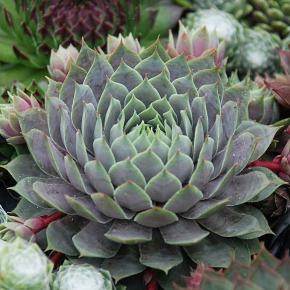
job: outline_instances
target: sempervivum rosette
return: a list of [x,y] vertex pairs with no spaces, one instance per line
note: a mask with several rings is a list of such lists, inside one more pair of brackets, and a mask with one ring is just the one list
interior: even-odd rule
[[71,68],[63,84],[50,81],[44,109],[33,108],[20,114],[20,124],[31,155],[20,155],[5,167],[18,182],[14,188],[23,198],[17,212],[21,213],[25,208],[25,216],[36,218],[38,210],[50,212],[62,212],[54,222],[50,223],[46,231],[49,248],[71,256],[93,258],[117,280],[140,273],[148,266],[166,272],[177,266],[199,261],[218,267],[228,267],[233,255],[248,262],[256,237],[271,232],[262,213],[253,204],[267,197],[283,182],[268,170],[263,168],[246,169],[247,165],[261,156],[269,145],[277,129],[273,127],[259,124],[248,119],[247,102],[249,95],[246,88],[239,84],[230,87],[220,78],[213,54],[188,61],[182,55],[171,59],[158,41],[138,54],[128,49],[122,42],[110,55],[98,53],[83,45],[76,63]]

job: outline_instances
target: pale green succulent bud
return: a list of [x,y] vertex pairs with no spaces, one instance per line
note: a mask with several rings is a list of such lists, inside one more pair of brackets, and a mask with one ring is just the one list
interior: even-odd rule
[[61,267],[59,271],[56,276],[55,280],[53,284],[53,290],[112,290],[113,286],[109,272],[102,270],[97,269],[93,266],[86,264],[82,265],[70,265]]
[[0,248],[0,289],[7,290],[49,290],[50,277],[52,270],[52,265],[36,244],[27,243],[27,242],[21,239],[17,239],[12,243],[5,243],[3,247]]

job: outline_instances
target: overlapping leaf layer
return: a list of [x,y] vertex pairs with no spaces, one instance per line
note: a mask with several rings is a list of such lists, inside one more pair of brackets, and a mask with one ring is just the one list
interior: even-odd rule
[[166,272],[183,262],[186,253],[193,262],[201,261],[215,267],[227,267],[235,254],[244,261],[249,261],[255,239],[264,234],[271,232],[263,215],[252,205],[268,196],[283,182],[265,168],[248,169],[247,165],[261,156],[269,145],[277,129],[273,127],[256,123],[248,119],[248,105],[249,93],[242,83],[229,86],[226,77],[215,67],[215,54],[204,56],[187,61],[183,55],[171,59],[158,41],[138,54],[129,50],[122,42],[113,53],[106,55],[92,50],[84,44],[76,63],[71,68],[63,83],[50,81],[44,109],[32,108],[20,114],[20,126],[31,155],[20,155],[5,167],[18,182],[14,188],[22,197],[26,207],[31,204],[43,209],[52,209],[66,213],[65,217],[49,225],[46,231],[49,249],[57,250],[67,255],[94,258],[118,280],[142,272],[146,266]]

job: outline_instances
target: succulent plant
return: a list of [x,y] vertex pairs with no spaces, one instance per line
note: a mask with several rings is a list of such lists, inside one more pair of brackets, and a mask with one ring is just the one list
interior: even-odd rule
[[51,50],[50,62],[48,67],[48,71],[50,75],[50,77],[56,81],[64,81],[66,76],[69,71],[69,70],[71,63],[75,63],[79,53],[77,49],[71,44],[66,48],[60,46],[57,51]]
[[69,265],[61,266],[57,273],[53,283],[52,290],[111,290],[115,289],[112,282],[109,272],[102,270],[98,270],[91,265],[85,264],[80,265]]
[[17,95],[10,95],[11,102],[6,104],[0,104],[0,109],[1,113],[0,118],[0,133],[7,141],[9,143],[16,145],[20,144],[25,143],[22,135],[20,126],[19,121],[19,114],[29,110],[29,108],[39,108],[40,104],[34,96],[29,96],[25,93],[23,91],[19,90]]
[[36,244],[30,244],[19,238],[12,243],[5,243],[0,249],[0,288],[4,290],[40,290],[38,289],[49,290],[50,277],[52,270],[52,264],[42,252]]
[[[97,53],[84,43],[76,63],[72,65],[63,84],[50,80],[44,108],[33,108],[21,114],[20,126],[31,155],[25,154],[20,155],[4,167],[19,183],[12,189],[22,196],[19,213],[23,212],[36,222],[44,221],[41,234],[46,233],[48,248],[73,257],[91,258],[103,268],[110,271],[116,281],[143,272],[146,266],[166,273],[180,265],[200,261],[216,267],[228,267],[234,254],[238,259],[249,262],[256,238],[271,231],[262,213],[252,205],[266,198],[283,182],[269,170],[262,168],[247,169],[247,165],[261,156],[266,150],[278,129],[249,120],[247,111],[249,96],[247,89],[242,83],[228,86],[215,67],[215,55],[208,55],[204,58],[188,60],[182,55],[171,59],[158,40],[139,54],[129,49],[122,41],[112,54]],[[42,217],[44,211],[52,213],[46,217]]]
[[198,29],[194,30],[194,29],[190,30],[184,26],[180,21],[179,24],[179,29],[177,39],[175,44],[174,36],[170,30],[169,35],[169,39],[167,47],[168,53],[171,57],[175,57],[182,54],[189,59],[200,58],[205,57],[209,54],[215,54],[216,56],[215,63],[218,68],[222,68],[225,64],[225,46],[224,42],[219,43],[218,37],[215,32],[209,33],[206,27],[202,27]]
[[271,1],[263,0],[246,0],[252,7],[252,12],[247,16],[247,20],[252,24],[259,26],[265,30],[279,34],[281,37],[285,37],[290,31],[290,4],[288,0],[269,0]]
[[208,268],[203,265],[199,265],[196,270],[191,276],[187,278],[187,287],[185,288],[175,287],[179,290],[208,290],[212,289],[219,290],[249,289],[266,290],[289,290],[290,281],[289,277],[290,265],[290,260],[287,256],[281,261],[278,260],[273,256],[263,247],[250,265],[243,264],[233,261],[229,268],[222,272],[218,272],[210,268]]
[[198,9],[204,9],[217,8],[219,9],[227,12],[234,15],[238,19],[246,16],[252,11],[252,7],[248,2],[247,0],[235,0],[231,1],[223,0],[193,0],[192,2],[194,3],[194,7]]
[[[228,58],[228,69],[236,69],[232,67],[232,62],[236,57],[236,53],[239,49],[239,43],[243,36],[243,28],[241,24],[230,14],[220,10],[212,8],[213,9],[208,9],[198,10],[193,13],[188,13],[186,17],[183,21],[188,29],[196,29],[205,26],[210,34],[215,32],[220,41],[224,41],[226,45],[226,55]],[[234,63],[235,67],[238,64]]]
[[[264,86],[259,86],[256,81],[251,80],[250,76],[248,75],[242,80],[242,84],[249,88],[250,97],[249,100],[249,107],[248,105],[249,113],[249,117],[253,120],[263,124],[273,124],[277,122],[280,118],[280,113],[279,106],[276,100],[274,93],[272,92]],[[231,74],[229,81],[231,85],[241,83],[241,82],[236,72]]]
[[275,37],[271,34],[264,30],[260,29],[244,29],[244,33],[243,37],[239,43],[239,48],[235,57],[235,61],[237,61],[236,67],[238,67],[240,72],[244,74],[250,71],[253,75],[258,74],[263,74],[265,73],[272,74],[276,71],[279,66],[279,59],[277,53],[277,51],[281,44],[280,39]]

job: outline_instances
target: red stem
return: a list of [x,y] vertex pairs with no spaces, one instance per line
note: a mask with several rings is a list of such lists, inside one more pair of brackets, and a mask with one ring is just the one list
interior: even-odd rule
[[158,285],[156,281],[154,280],[150,281],[146,286],[146,290],[157,290],[158,289]]
[[154,271],[150,270],[146,270],[144,273],[144,279],[146,286],[146,290],[158,290],[158,284],[156,278],[156,273]]
[[47,215],[39,217],[40,221],[41,221],[40,225],[36,228],[33,229],[33,233],[36,234],[44,229],[48,227],[49,224],[55,221],[60,219],[65,216],[65,214],[60,212],[56,212],[50,215]]
[[52,252],[50,258],[50,259],[53,263],[54,264],[54,268],[58,268],[62,263],[63,262],[64,254],[59,252]]
[[257,160],[255,161],[253,161],[250,165],[250,167],[263,167],[267,168],[276,173],[283,172],[283,170],[280,165],[280,164],[273,161]]

